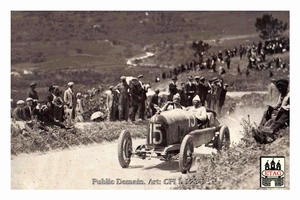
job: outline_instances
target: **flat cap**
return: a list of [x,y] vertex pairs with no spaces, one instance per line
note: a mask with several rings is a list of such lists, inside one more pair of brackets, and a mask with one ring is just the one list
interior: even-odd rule
[[70,82],[69,81],[68,86],[70,86],[74,85],[74,82]]
[[138,74],[138,78],[142,78],[143,76],[141,73],[139,76]]
[[24,100],[18,100],[17,103],[17,105],[21,105],[25,103]]
[[32,82],[30,85],[30,87],[35,86],[38,84],[36,82]]
[[127,78],[125,76],[121,76],[120,79],[121,80],[125,80]]
[[29,96],[26,100],[26,102],[31,101],[32,101],[34,100],[30,97]]

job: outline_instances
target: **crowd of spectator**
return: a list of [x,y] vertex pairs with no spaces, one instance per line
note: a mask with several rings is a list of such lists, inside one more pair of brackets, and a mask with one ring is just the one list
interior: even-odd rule
[[[249,70],[252,69],[263,70],[261,69],[280,68],[286,68],[286,63],[279,57],[277,57],[272,59],[266,63],[266,56],[282,53],[289,51],[289,38],[284,37],[282,38],[278,38],[271,40],[266,40],[263,44],[260,40],[258,43],[252,42],[254,43],[246,45],[244,44],[240,44],[239,48],[235,46],[233,49],[226,49],[211,53],[212,54],[206,56],[207,52],[202,52],[203,56],[200,56],[198,60],[193,60],[184,64],[183,63],[169,70],[162,73],[162,79],[171,78],[174,76],[177,76],[181,73],[191,71],[198,71],[206,69],[216,73],[218,72],[222,74],[226,73],[226,69],[222,66],[225,64],[227,69],[231,69],[231,58],[238,56],[240,60],[247,58],[248,62],[245,75],[247,76],[250,74]],[[237,66],[238,74],[241,74],[240,66]],[[222,64],[221,65],[219,71],[217,65]]]
[[[196,72],[205,69],[212,70],[212,72],[218,72],[217,67],[217,63],[226,64],[226,68],[221,66],[219,72],[222,75],[232,68],[231,63],[231,58],[238,56],[240,60],[246,58],[249,60],[245,75],[249,77],[250,69],[256,69],[271,68],[274,62],[276,68],[284,68],[285,65],[278,56],[267,63],[269,64],[259,64],[266,61],[266,55],[271,55],[277,53],[282,53],[289,50],[289,39],[283,38],[282,39],[268,40],[264,45],[260,42],[245,46],[241,45],[232,49],[226,49],[217,53],[213,53],[204,60],[204,53],[199,56],[199,61],[194,60],[190,63],[182,64],[174,68],[167,73],[162,73],[162,79],[171,78],[171,81],[168,87],[168,92],[167,101],[177,101],[182,107],[188,107],[193,105],[193,100],[196,96],[199,97],[201,105],[209,109],[214,110],[217,114],[222,115],[222,108],[225,102],[227,92],[229,85],[221,78],[215,78],[208,80],[203,76],[198,76]],[[25,100],[18,100],[16,108],[12,109],[11,118],[16,121],[25,121],[30,128],[32,120],[38,121],[38,127],[48,131],[47,127],[55,125],[67,129],[72,128],[76,122],[84,122],[85,119],[83,115],[86,111],[83,100],[84,96],[80,93],[75,93],[73,87],[75,82],[68,82],[68,88],[64,92],[57,86],[49,86],[48,93],[45,100],[40,99],[36,89],[37,84],[32,82],[27,96]],[[141,74],[128,80],[128,77],[122,76],[119,83],[109,87],[106,99],[101,97],[99,103],[99,113],[103,113],[101,120],[107,119],[109,121],[143,121],[147,118],[152,116],[157,112],[157,108],[163,107],[160,92],[157,88],[152,96],[148,99],[147,93],[151,83],[145,84],[143,81],[143,75]],[[177,76],[186,71],[194,71],[192,76],[188,77],[188,81],[177,86]],[[239,64],[237,70],[238,74],[242,74]],[[100,117],[94,117],[89,118],[94,121]],[[159,77],[156,77],[155,82],[160,82]],[[273,76],[271,69],[269,76]]]
[[[27,96],[25,100],[18,100],[16,103],[17,107],[12,110],[11,114],[11,118],[16,121],[24,121],[28,127],[32,127],[33,125],[37,125],[39,129],[48,130],[49,125],[50,126],[56,125],[62,128],[68,129],[73,127],[74,123],[83,121],[83,115],[84,111],[81,98],[83,96],[79,93],[75,94],[73,87],[75,82],[68,82],[68,88],[63,93],[59,86],[49,86],[48,92],[45,100],[39,98],[39,96],[36,90],[37,83],[33,82],[30,85],[30,89]],[[38,122],[35,124],[32,122],[34,121]]]

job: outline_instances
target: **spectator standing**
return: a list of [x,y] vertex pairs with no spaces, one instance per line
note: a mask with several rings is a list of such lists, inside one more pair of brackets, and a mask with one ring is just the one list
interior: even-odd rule
[[138,111],[141,99],[140,92],[140,84],[138,80],[139,79],[133,78],[130,85],[130,90],[131,100],[130,98],[131,104],[131,108],[130,119],[133,123],[135,121],[136,115]]
[[201,85],[200,81],[200,77],[199,76],[195,76],[195,95],[198,95],[200,98],[200,86],[201,88],[200,83]]
[[54,119],[59,120],[57,121],[63,122],[64,120],[64,103],[61,97],[62,92],[60,88],[58,86],[54,86],[55,90],[54,88],[54,96],[53,103],[54,107],[53,114]]
[[226,98],[226,96],[229,85],[227,83],[225,84],[224,85],[221,90],[219,100],[219,106],[218,104],[219,108],[219,113],[221,116],[222,112],[222,108],[225,102]]
[[75,82],[69,82],[68,84],[68,88],[69,89],[65,90],[64,95],[64,102],[67,107],[67,112],[69,112],[65,114],[69,115],[72,120],[76,119],[75,118],[75,114],[76,100],[75,93],[73,89],[74,83]]
[[159,97],[159,91],[160,93],[159,89],[156,89],[155,92],[155,94],[151,97],[150,102],[151,116],[153,116],[156,112],[157,111],[155,107],[158,107]]
[[172,81],[169,85],[169,92],[168,101],[172,101],[173,100],[173,96],[177,93],[178,93],[178,89],[176,83],[178,79],[177,80],[177,76],[176,76],[172,78]]
[[147,94],[146,96],[147,90],[145,85],[142,81],[143,75],[139,75],[138,77],[139,85],[139,95],[140,99],[139,104],[139,120],[144,120],[145,118],[146,104]]
[[110,91],[107,96],[107,102],[108,116],[108,120],[111,121],[116,121],[118,117],[118,93],[114,90],[112,89],[115,87],[111,86],[109,88]]
[[188,79],[188,81],[185,85],[186,95],[186,106],[189,107],[187,106],[192,106],[193,104],[192,99],[194,98],[196,90],[195,84],[193,83],[192,82],[193,79],[191,75]]
[[200,80],[200,93],[199,98],[200,96],[201,105],[203,106],[207,105],[204,103],[207,102],[208,91],[210,90],[210,86],[205,82],[205,77],[201,77]]
[[217,83],[216,81],[212,81],[211,86],[211,92],[210,90],[211,98],[211,105],[210,109],[213,109],[211,110],[216,111],[217,107],[216,108],[217,104],[217,86],[216,82]]
[[126,78],[127,77],[123,76],[120,78],[120,82],[117,86],[116,85],[114,89],[117,90],[120,96],[119,97],[118,107],[119,115],[119,120],[122,121],[127,121],[129,116],[129,86],[127,82],[126,83]]
[[84,112],[83,103],[81,99],[82,97],[81,93],[77,93],[76,96],[76,105],[75,112],[76,110],[75,115],[75,123],[78,122],[84,122],[83,114]]
[[[187,105],[187,99],[186,101],[187,94],[186,90],[185,83],[181,83],[181,88],[178,93],[180,97],[180,105],[184,106],[185,108]],[[177,94],[176,92],[175,96]],[[174,101],[174,98],[173,99]]]
[[227,55],[225,59],[226,65],[227,65],[227,69],[230,69],[231,57],[230,55]]

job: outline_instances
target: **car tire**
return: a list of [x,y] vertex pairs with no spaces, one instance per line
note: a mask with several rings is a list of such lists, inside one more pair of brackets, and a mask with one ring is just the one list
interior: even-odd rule
[[131,159],[130,160],[132,153],[132,139],[129,131],[127,130],[123,130],[120,135],[118,141],[118,157],[119,163],[122,168],[126,168],[129,166]]
[[188,172],[190,169],[193,163],[194,145],[192,136],[188,135],[186,135],[183,140],[180,147],[179,160],[179,171],[184,174]]
[[223,125],[220,129],[219,134],[217,140],[217,150],[220,151],[224,148],[222,147],[228,148],[230,145],[230,133],[229,128],[225,125]]

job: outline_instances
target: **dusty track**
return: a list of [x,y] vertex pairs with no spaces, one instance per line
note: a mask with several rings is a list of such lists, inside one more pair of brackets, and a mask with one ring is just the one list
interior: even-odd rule
[[[14,189],[170,189],[172,185],[164,184],[164,180],[181,177],[181,174],[178,170],[178,162],[164,162],[157,159],[143,160],[136,158],[132,159],[129,169],[122,169],[119,165],[117,158],[117,142],[103,144],[90,146],[61,151],[54,151],[44,154],[22,154],[12,159],[11,164],[11,188]],[[117,184],[117,178],[124,180],[134,180],[138,179],[144,181],[145,185],[139,185]],[[115,180],[115,184],[93,184],[93,178],[98,180],[105,179]],[[201,147],[195,150],[199,153],[211,153],[212,149],[205,147]],[[133,140],[134,145],[143,144],[144,140]],[[161,184],[148,184],[151,179],[154,180],[159,180]],[[196,171],[195,165],[191,171]]]
[[[187,175],[182,175],[178,170],[178,161],[168,162],[164,162],[154,158],[150,159],[142,160],[138,158],[133,158],[128,169],[122,169],[119,165],[117,157],[117,141],[114,142],[82,147],[77,147],[72,149],[61,151],[51,151],[45,154],[22,154],[12,158],[11,163],[11,188],[14,189],[170,189],[173,185],[166,184],[169,179],[177,179],[182,176],[183,178]],[[124,180],[134,180],[138,179],[144,181],[145,185],[139,185],[117,184],[117,178]],[[216,150],[206,147],[200,147],[194,150],[198,157],[204,154],[209,154]],[[108,178],[115,181],[115,184],[93,184],[93,178],[99,180]],[[136,146],[145,142],[142,138],[138,140],[133,140],[133,145]],[[160,181],[160,184],[148,184],[151,179]],[[237,142],[240,136],[232,137],[233,141]],[[191,174],[196,171],[196,166],[194,165],[191,170]]]
[[[103,189],[107,190],[112,189],[171,189],[176,184],[167,184],[170,179],[175,179],[178,184],[178,177],[187,178],[187,175],[183,175],[178,170],[178,161],[168,162],[164,162],[154,158],[150,160],[142,160],[139,158],[133,158],[129,168],[123,170],[119,165],[117,157],[117,141],[114,142],[80,147],[75,147],[71,149],[60,151],[51,151],[44,154],[21,154],[11,159],[11,188],[14,189]],[[231,134],[231,141],[235,143],[239,142],[242,136],[240,132],[242,128],[240,125],[241,119],[246,117],[250,113],[254,113],[259,114],[258,110],[246,111],[240,113],[231,119],[221,120],[221,122],[229,126]],[[195,156],[201,158],[205,154],[210,154],[215,150],[208,147],[200,147],[195,149]],[[118,184],[117,179],[128,180],[141,180],[146,184]],[[93,179],[97,180],[114,181],[114,184],[101,184],[93,183]],[[146,143],[143,139],[133,140],[133,146]],[[158,180],[159,184],[148,184],[152,180]],[[196,171],[196,166],[194,165],[191,170],[191,174]],[[253,116],[252,120],[257,121]]]

